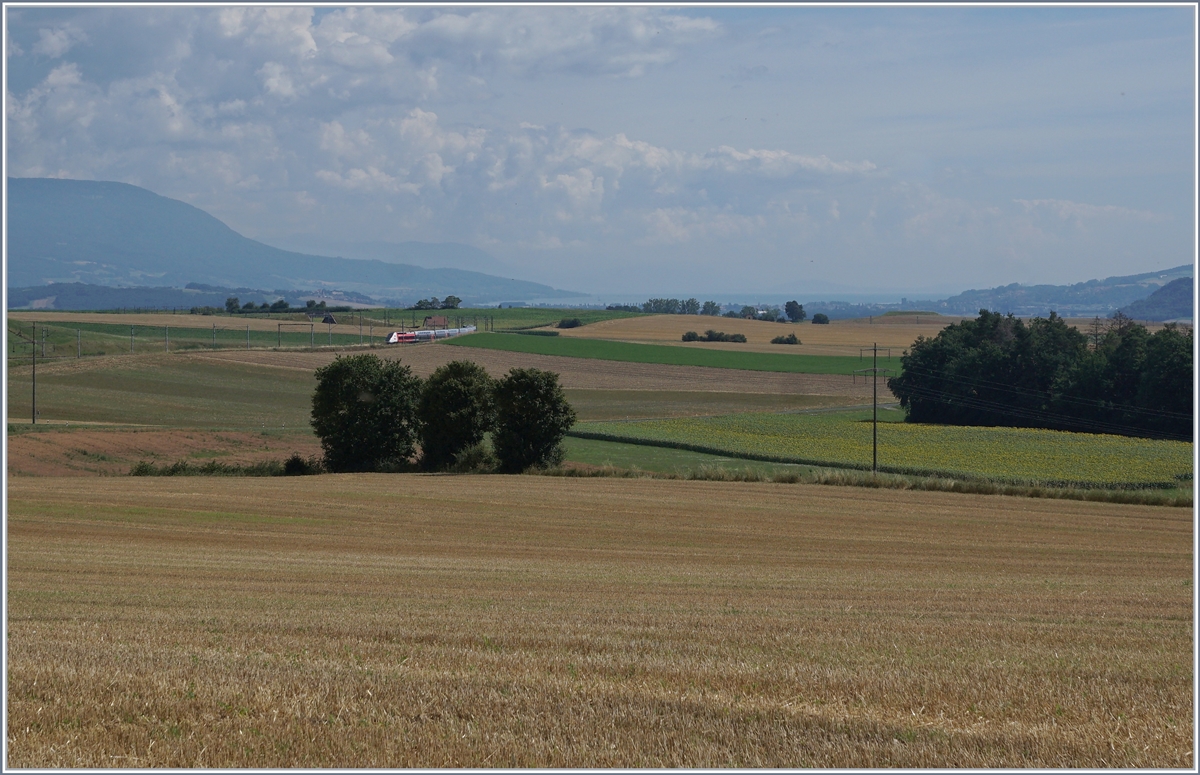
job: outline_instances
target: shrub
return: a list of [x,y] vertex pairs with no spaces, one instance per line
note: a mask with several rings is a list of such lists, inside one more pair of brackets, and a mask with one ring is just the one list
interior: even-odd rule
[[319,474],[321,471],[321,463],[315,458],[304,458],[295,452],[283,464],[283,475],[288,476],[298,476]]
[[517,474],[530,468],[543,468],[560,464],[563,455],[561,441],[576,419],[575,412],[568,403],[555,373],[536,369],[515,368],[496,384],[495,394],[496,412],[496,428],[492,438],[500,472]]
[[813,317],[811,322],[814,324],[828,324],[829,320],[828,316],[824,313],[816,313]]
[[731,342],[740,343],[746,343],[747,339],[744,334],[737,333],[728,335],[727,341]]
[[682,337],[682,341],[687,342],[691,342],[700,341],[700,336],[694,331],[689,331],[684,333]]
[[447,470],[453,473],[491,473],[497,470],[498,464],[497,458],[490,447],[480,442],[461,451],[456,455],[452,464]]
[[324,467],[333,472],[395,470],[404,467],[413,455],[419,426],[417,409],[421,388],[421,380],[413,375],[410,368],[395,361],[383,361],[373,353],[339,358],[316,371],[317,386],[312,401],[311,423],[324,451]]
[[559,336],[559,332],[554,330],[540,330],[534,329],[532,330],[515,330],[510,332],[516,334],[534,336],[545,336],[554,337]]
[[422,450],[421,465],[426,470],[445,470],[456,462],[456,457],[466,449],[479,444],[494,424],[494,381],[481,366],[469,361],[454,361],[437,368],[423,385],[418,410],[421,421],[420,437]]
[[583,325],[580,319],[576,318],[564,318],[557,323],[557,328],[562,329],[567,329],[579,327]]
[[797,345],[802,343],[796,336],[794,332],[792,332],[785,336],[783,335],[775,337],[771,340],[771,344],[778,344]]

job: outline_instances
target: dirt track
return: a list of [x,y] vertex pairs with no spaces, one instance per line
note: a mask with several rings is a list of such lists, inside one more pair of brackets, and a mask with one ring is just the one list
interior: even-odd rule
[[[531,367],[557,372],[564,388],[622,390],[656,390],[831,395],[871,398],[871,383],[843,375],[791,374],[716,368],[632,363],[519,353],[445,345],[438,343],[375,349],[371,351],[387,358],[398,358],[420,376],[427,376],[440,365],[455,360],[470,360],[482,365],[492,376],[501,376],[513,367]],[[332,361],[336,353],[326,352],[218,351],[213,353],[193,354],[178,357],[209,359],[311,371]],[[880,383],[880,401],[893,401],[893,396]]]

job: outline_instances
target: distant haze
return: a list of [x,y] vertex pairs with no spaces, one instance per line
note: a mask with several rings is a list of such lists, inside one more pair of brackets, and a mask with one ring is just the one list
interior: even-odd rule
[[1061,284],[1176,266],[1195,258],[1195,7],[474,7],[5,7],[7,175],[125,182],[195,205],[246,237],[291,250],[400,262],[412,243],[441,244],[451,266],[613,298],[898,295],[936,297],[1016,282]]

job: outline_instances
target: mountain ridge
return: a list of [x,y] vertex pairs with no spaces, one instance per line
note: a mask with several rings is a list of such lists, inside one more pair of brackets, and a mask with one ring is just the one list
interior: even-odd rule
[[182,286],[196,282],[225,287],[336,289],[361,293],[383,300],[407,304],[428,296],[456,295],[472,303],[571,297],[581,295],[537,283],[451,268],[429,269],[413,265],[305,254],[279,249],[242,236],[215,217],[191,205],[130,184],[107,181],[83,181],[43,178],[8,178],[8,285],[16,287],[72,282],[108,286]]

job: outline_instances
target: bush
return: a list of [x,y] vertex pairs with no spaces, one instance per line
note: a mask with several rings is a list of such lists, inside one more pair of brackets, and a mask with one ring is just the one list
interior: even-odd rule
[[737,333],[728,335],[727,341],[731,342],[740,343],[746,343],[747,339],[744,334]]
[[303,458],[298,454],[294,453],[283,463],[283,475],[288,476],[298,476],[319,474],[321,471],[321,463],[315,458]]
[[561,441],[576,419],[575,412],[568,403],[555,373],[536,369],[513,368],[508,375],[497,383],[495,391],[496,413],[496,429],[493,435],[493,444],[500,471],[504,473],[518,473],[531,468],[542,468],[558,465],[563,457]]
[[539,330],[535,329],[533,330],[517,330],[511,331],[511,333],[534,336],[545,336],[554,337],[559,336],[559,332],[554,330]]
[[325,468],[332,472],[396,470],[405,467],[413,455],[419,426],[417,408],[422,384],[409,367],[395,361],[384,361],[372,353],[347,357],[339,357],[333,362],[316,370],[317,387],[313,396],[312,425],[322,444]]
[[800,340],[796,337],[794,331],[785,336],[781,335],[773,338],[771,341],[772,344],[777,344],[796,345],[801,344]]
[[490,447],[481,443],[468,447],[457,454],[454,459],[453,463],[447,470],[452,473],[494,473],[498,466],[497,458]]
[[494,381],[483,368],[473,362],[455,361],[438,367],[422,386],[418,412],[421,422],[422,468],[429,471],[444,470],[454,464],[458,455],[468,448],[479,444],[494,424]]
[[830,322],[828,316],[824,313],[816,313],[812,318],[812,324],[827,324]]
[[580,319],[576,318],[564,318],[557,323],[557,328],[562,329],[567,329],[579,327],[583,325]]
[[682,341],[687,342],[691,342],[700,341],[700,336],[694,331],[689,331],[684,333],[682,337]]

